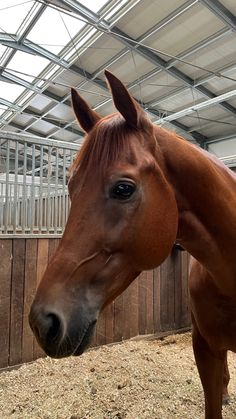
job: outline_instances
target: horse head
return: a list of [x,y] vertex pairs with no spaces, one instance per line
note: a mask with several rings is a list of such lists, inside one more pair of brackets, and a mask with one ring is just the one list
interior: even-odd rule
[[81,354],[88,345],[100,311],[126,288],[142,270],[151,269],[161,264],[170,252],[177,235],[178,213],[174,192],[165,175],[165,163],[155,137],[154,126],[138,103],[132,98],[123,84],[107,70],[106,74],[117,112],[102,119],[72,88],[72,103],[75,114],[81,126],[86,132],[85,140],[72,166],[68,187],[71,201],[71,209],[62,239],[54,256],[47,268],[39,285],[29,316],[30,323],[39,343],[48,355],[55,357]]

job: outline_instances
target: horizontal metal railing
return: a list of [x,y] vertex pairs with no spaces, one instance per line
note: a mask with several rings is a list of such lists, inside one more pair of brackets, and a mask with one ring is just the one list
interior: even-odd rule
[[69,200],[67,186],[66,182],[68,170],[79,147],[78,144],[62,142],[35,137],[0,132],[0,237],[8,235],[27,235],[43,234],[58,235],[62,234],[68,216],[69,206]]

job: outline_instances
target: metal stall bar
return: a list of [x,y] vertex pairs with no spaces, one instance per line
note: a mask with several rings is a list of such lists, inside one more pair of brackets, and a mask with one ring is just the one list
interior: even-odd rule
[[[69,212],[69,195],[67,192],[66,199],[66,219],[68,218]],[[69,155],[69,168],[72,164],[74,159],[74,151],[72,150],[70,150]]]
[[17,209],[18,205],[18,161],[19,147],[19,143],[20,142],[16,141],[15,146],[15,150],[14,173],[14,189],[13,208],[14,206],[13,215],[13,233],[16,233],[16,231],[18,224],[18,213]]
[[8,228],[9,212],[8,214],[9,208],[9,172],[10,154],[10,142],[11,141],[7,140],[6,145],[6,165],[5,163],[6,170],[6,174],[5,193],[5,197],[3,197],[3,202],[5,202],[4,209],[4,232],[7,233]]
[[26,183],[27,177],[26,179],[27,165],[27,143],[24,143],[23,154],[24,152],[23,165],[23,176],[22,195],[22,216],[21,221],[22,229],[22,233],[24,233],[26,232],[27,224],[27,187]]
[[[0,185],[0,232],[2,232],[3,226],[3,211],[4,205],[3,198],[4,194],[3,190],[4,184],[3,186],[3,181],[1,178]],[[0,140],[0,175],[2,174],[3,168],[2,169],[3,163],[3,155],[2,140]]]
[[39,228],[39,232],[42,232],[43,226],[43,222],[42,224],[43,218],[43,150],[44,152],[42,144],[40,147],[40,176],[39,183],[40,181],[39,188],[39,194],[38,198],[39,210],[39,222],[38,226]]
[[66,151],[64,148],[63,153],[63,165],[62,182],[62,229],[64,230],[65,225],[66,221]]
[[55,169],[55,194],[54,198],[55,204],[55,209],[54,226],[54,233],[56,233],[58,232],[59,218],[58,219],[59,215],[58,208],[59,210],[58,201],[58,157],[59,151],[57,147],[56,152]]
[[33,144],[32,147],[32,164],[31,168],[32,172],[31,177],[31,198],[30,202],[31,210],[30,231],[33,235],[34,230],[35,220],[35,144]]
[[51,193],[51,179],[52,167],[51,163],[52,155],[52,148],[50,145],[48,148],[48,162],[47,181],[47,215],[46,219],[47,229],[47,233],[49,233],[51,228],[52,223],[51,216],[52,212]]

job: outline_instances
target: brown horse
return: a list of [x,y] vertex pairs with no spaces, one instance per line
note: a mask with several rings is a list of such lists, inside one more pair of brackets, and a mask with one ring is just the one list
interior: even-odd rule
[[69,186],[71,209],[65,230],[59,246],[40,283],[30,312],[30,323],[39,343],[48,355],[55,357],[81,354],[89,343],[99,312],[128,286],[141,271],[154,268],[161,264],[168,255],[175,241],[187,249],[194,258],[190,279],[190,289],[193,326],[193,344],[195,356],[205,395],[206,419],[222,419],[222,398],[227,398],[227,386],[229,379],[226,356],[227,350],[236,351],[236,271],[235,250],[236,228],[236,176],[215,158],[176,135],[152,124],[143,110],[131,97],[121,82],[109,72],[105,71],[118,113],[102,118],[72,89],[73,108],[80,124],[87,133],[84,143],[73,165]]

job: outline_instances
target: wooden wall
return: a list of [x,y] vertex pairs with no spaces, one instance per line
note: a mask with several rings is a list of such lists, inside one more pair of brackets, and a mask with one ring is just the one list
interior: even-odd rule
[[[92,345],[98,345],[120,341],[137,335],[150,334],[168,331],[173,331],[190,326],[190,321],[187,284],[188,278],[188,254],[174,249],[172,253],[160,267],[152,271],[143,272],[129,287],[126,291],[104,310],[100,317]],[[30,361],[44,355],[34,339],[28,323],[28,313],[38,283],[44,271],[58,244],[58,239],[37,238],[31,239],[19,238],[15,239],[0,239],[0,369]]]

